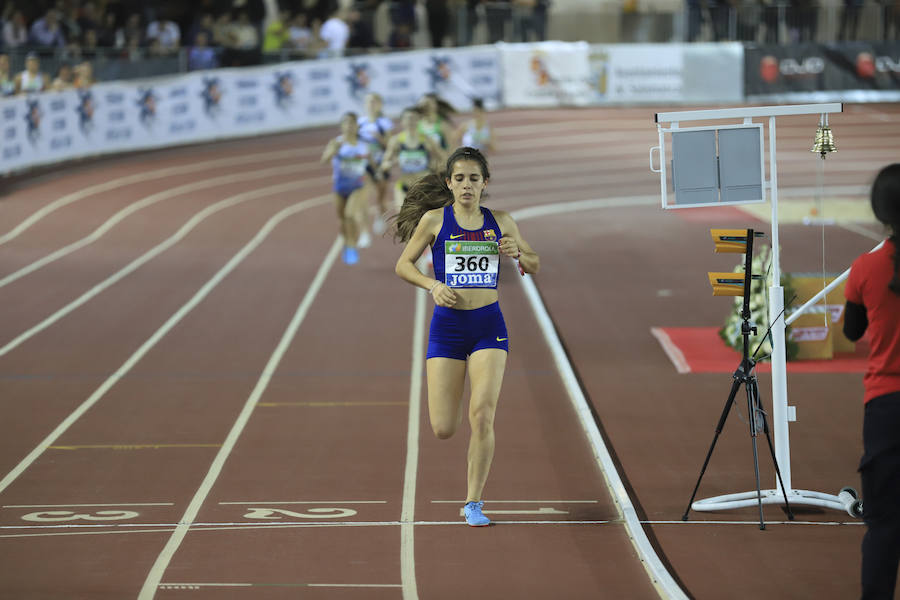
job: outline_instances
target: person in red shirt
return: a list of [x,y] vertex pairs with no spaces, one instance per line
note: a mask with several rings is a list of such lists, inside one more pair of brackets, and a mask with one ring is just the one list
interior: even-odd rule
[[871,191],[871,205],[876,218],[890,230],[891,235],[879,249],[859,257],[853,262],[845,287],[846,307],[844,334],[854,342],[868,333],[870,349],[867,371],[864,377],[864,417],[863,434],[864,452],[859,468],[862,483],[863,515],[867,528],[862,544],[862,600],[893,599],[900,560],[900,162],[883,168],[875,178]]

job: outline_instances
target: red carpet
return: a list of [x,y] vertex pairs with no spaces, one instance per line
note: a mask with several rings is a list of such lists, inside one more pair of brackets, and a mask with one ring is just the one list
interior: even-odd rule
[[[673,328],[652,328],[651,332],[657,339],[679,372],[712,373],[730,373],[735,371],[740,362],[741,356],[739,352],[726,346],[718,334],[718,327],[677,327]],[[809,360],[789,361],[787,365],[787,372],[804,373],[837,372],[844,373],[865,373],[867,349],[860,343],[855,354],[837,354],[832,360]],[[771,372],[771,365],[766,362],[757,366],[757,372]]]

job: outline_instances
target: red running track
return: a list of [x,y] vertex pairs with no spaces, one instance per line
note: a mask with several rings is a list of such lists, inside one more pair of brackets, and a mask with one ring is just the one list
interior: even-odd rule
[[[392,273],[399,246],[380,238],[352,269],[335,260],[336,230],[327,171],[316,162],[330,129],[116,158],[8,182],[0,206],[0,397],[7,430],[0,444],[0,596],[15,598],[514,598],[658,598],[628,537],[513,268],[503,268],[502,302],[512,346],[497,422],[497,453],[485,495],[497,526],[470,530],[458,515],[465,486],[466,431],[445,442],[431,436],[421,396],[423,333],[431,308]],[[536,281],[658,554],[690,597],[844,598],[857,591],[861,525],[843,513],[806,510],[790,525],[778,508],[767,508],[768,531],[757,530],[754,509],[681,518],[731,378],[706,373],[679,375],[650,333],[651,327],[710,326],[723,321],[729,307],[706,290],[705,270],[732,266],[707,248],[709,226],[765,226],[743,211],[665,212],[658,208],[658,180],[647,170],[647,150],[657,139],[650,108],[495,112],[500,147],[492,160],[491,206],[509,210],[570,201],[618,198],[616,202],[519,220],[522,231],[543,258]],[[791,374],[788,394],[800,417],[790,428],[795,485],[830,492],[857,481],[854,467],[861,450],[860,376],[856,374]],[[827,162],[828,191],[861,201],[873,172],[895,152],[900,109],[891,105],[860,105],[831,120],[840,152]],[[815,125],[793,117],[779,121],[779,185],[784,197],[813,195],[816,165],[808,151]],[[753,488],[747,428],[734,417],[728,423],[701,488],[701,497]],[[873,245],[878,229],[864,222],[827,228],[827,266],[836,272]],[[821,229],[782,225],[783,268],[813,272],[821,262]],[[765,482],[775,479],[767,460],[760,461]]]

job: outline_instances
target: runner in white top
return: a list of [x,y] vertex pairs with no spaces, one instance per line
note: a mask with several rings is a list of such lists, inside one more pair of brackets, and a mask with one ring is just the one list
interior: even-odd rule
[[376,203],[379,211],[373,222],[372,229],[377,236],[383,234],[386,228],[385,221],[389,208],[386,195],[390,172],[379,169],[383,158],[387,143],[394,125],[392,120],[382,114],[383,101],[381,96],[376,93],[368,93],[365,98],[365,105],[366,115],[359,118],[358,122],[360,139],[368,143],[372,151],[374,164],[378,166],[374,174]]
[[479,98],[473,99],[473,119],[462,125],[456,132],[457,139],[459,140],[461,146],[475,148],[486,154],[494,151],[493,136],[492,130],[487,121],[484,109],[483,100]]

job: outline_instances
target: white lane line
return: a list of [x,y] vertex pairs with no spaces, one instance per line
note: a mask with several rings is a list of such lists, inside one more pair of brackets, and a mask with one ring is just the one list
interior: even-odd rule
[[[403,600],[417,600],[418,596],[415,575],[414,524],[414,512],[418,463],[422,386],[422,378],[424,363],[423,355],[426,295],[424,289],[416,288],[415,294],[414,324],[412,340],[411,377],[410,383],[407,440],[407,445],[401,513],[401,570],[402,594]],[[425,265],[419,264],[420,269]]]
[[281,588],[298,587],[344,588],[401,588],[400,584],[351,583],[170,583],[159,583],[159,588],[164,590],[179,589],[194,589],[224,587],[277,587]]
[[[38,530],[40,533],[23,533],[1,534],[0,538],[17,538],[92,535],[115,535],[141,533],[160,533],[173,532],[178,528],[178,524],[132,524],[131,526],[121,525],[71,525],[26,527],[10,526],[0,527],[0,530],[27,529]],[[397,520],[387,522],[291,522],[258,524],[230,523],[191,523],[190,528],[192,533],[204,532],[273,529],[317,529],[333,527],[355,528],[386,527],[400,527],[405,524]],[[553,525],[562,527],[583,526],[622,525],[622,519],[614,520],[510,520],[494,521],[499,526],[540,526]],[[643,525],[719,525],[758,526],[759,521],[692,521],[684,522],[680,521],[639,521]],[[864,526],[864,522],[767,521],[767,524],[790,526]],[[417,526],[467,526],[463,519],[452,521],[416,521],[411,524]],[[88,529],[105,528],[102,532]]]
[[220,505],[308,505],[357,504],[386,504],[387,500],[355,501],[335,501],[327,500],[325,501],[272,501],[250,502],[219,502]]
[[[687,596],[669,572],[654,550],[638,517],[637,513],[592,415],[588,402],[581,389],[573,368],[567,357],[554,325],[531,277],[521,277],[521,282],[569,397],[592,448],[595,460],[603,475],[619,515],[624,521],[628,536],[657,593],[663,598],[673,598],[677,600],[687,600]],[[537,207],[512,212],[513,218],[517,220],[559,212],[560,206],[549,205],[545,208]],[[586,202],[567,203],[570,210],[581,210],[612,205],[608,202],[596,201],[596,205]],[[616,198],[613,205],[646,205],[646,198]]]
[[151,506],[173,506],[175,503],[104,503],[102,504],[53,504],[31,505],[3,505],[2,508],[60,508],[83,507],[118,507]]
[[[264,392],[301,324],[305,318],[314,299],[320,290],[342,247],[342,239],[338,237],[325,257],[317,273],[273,353],[222,446],[215,458],[206,476],[191,501],[178,526],[157,558],[148,575],[138,596],[138,600],[151,600],[171,560],[190,528],[190,524],[194,521],[251,415],[257,402]],[[298,210],[295,206],[279,213],[273,219],[276,223]]]
[[679,347],[672,341],[670,337],[663,329],[656,327],[650,327],[651,334],[657,339],[665,353],[668,357],[675,367],[678,373],[682,374],[691,372],[690,366]]
[[149,338],[71,414],[64,419],[43,441],[14,467],[0,482],[0,494],[74,423],[104,396],[106,392],[122,378],[170,331],[189,313],[233,270],[254,250],[260,245],[280,221],[295,213],[317,206],[330,201],[330,195],[303,201],[286,208],[269,219],[254,237],[239,251],[180,308]]
[[205,179],[167,189],[150,195],[130,204],[116,213],[87,236],[60,248],[0,279],[1,288],[56,261],[94,242],[104,235],[123,220],[141,210],[162,201],[192,192],[230,184],[281,175],[288,175],[308,170],[292,165],[245,172]]
[[[180,241],[205,219],[224,209],[246,201],[275,194],[301,189],[306,186],[306,182],[294,181],[258,189],[231,196],[207,207],[197,213],[172,235],[143,254],[115,273],[86,291],[80,296],[13,339],[0,348],[0,356],[5,355],[32,337],[55,323],[92,299]],[[322,196],[309,201],[320,205],[330,200],[331,196]]]
[[[522,503],[524,504],[536,504],[540,503],[545,504],[566,504],[589,503],[598,503],[598,500],[496,500],[492,499],[487,502],[491,505],[496,504]],[[433,500],[430,502],[437,504],[457,504],[464,503],[464,500]]]
[[215,168],[281,159],[293,157],[300,158],[306,154],[313,154],[302,150],[292,149],[290,150],[261,153],[244,156],[213,160],[143,172],[117,178],[100,184],[94,185],[66,195],[41,208],[7,233],[0,237],[0,245],[4,244],[16,237],[42,219],[63,207],[97,194],[113,190],[133,184],[161,178],[185,174]]

